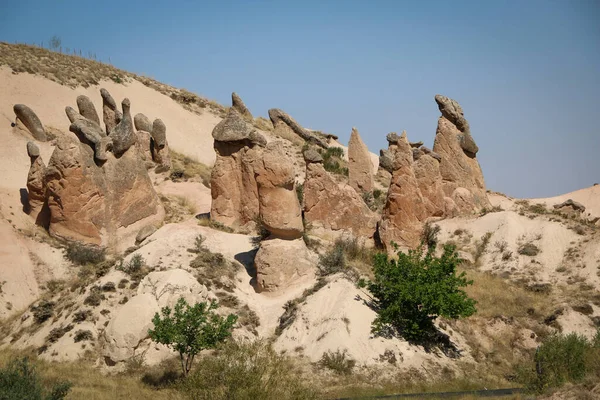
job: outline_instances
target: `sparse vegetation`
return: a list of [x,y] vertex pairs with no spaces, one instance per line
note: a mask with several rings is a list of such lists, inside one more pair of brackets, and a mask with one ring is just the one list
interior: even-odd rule
[[421,242],[425,245],[430,249],[434,250],[438,243],[438,236],[441,229],[439,225],[432,225],[429,221],[424,225],[421,237]]
[[519,254],[532,257],[533,256],[535,256],[540,253],[540,249],[534,244],[530,242],[519,246],[518,251]]
[[170,178],[173,181],[186,181],[192,179],[197,178],[208,188],[210,188],[211,168],[200,162],[195,160],[190,157],[174,151],[170,149],[170,155],[172,163]]
[[105,260],[105,249],[89,245],[84,245],[76,242],[68,245],[66,249],[66,258],[75,264],[82,266],[88,264],[97,264]]
[[327,368],[339,374],[351,374],[353,369],[356,364],[356,361],[350,358],[347,353],[345,348],[342,352],[339,349],[334,352],[330,351],[324,352],[318,364],[323,368]]
[[376,189],[372,192],[366,192],[362,194],[362,198],[365,203],[372,211],[377,212],[381,212],[385,204],[386,198],[381,190]]
[[317,266],[320,276],[325,276],[337,273],[342,272],[352,275],[359,273],[366,272],[365,269],[370,269],[375,251],[374,249],[369,249],[359,242],[357,238],[337,238],[333,246],[329,251],[324,254],[319,256],[319,262]]
[[214,348],[230,336],[234,325],[237,320],[237,316],[230,314],[225,318],[214,312],[217,308],[217,302],[207,303],[203,302],[190,306],[182,296],[177,302],[173,310],[169,307],[164,307],[161,311],[162,317],[157,312],[152,320],[154,328],[148,331],[148,335],[155,342],[166,345],[179,353],[183,375],[187,376],[191,370],[195,356],[204,349]]
[[204,217],[198,218],[198,225],[208,227],[213,229],[228,233],[233,233],[234,231],[233,229],[219,222],[203,216]]
[[26,357],[11,360],[5,367],[0,369],[0,399],[13,400],[11,399],[34,400],[60,400],[65,398],[71,389],[72,383],[65,381],[58,382],[51,386],[43,382],[44,380],[27,357]]
[[55,304],[54,302],[45,300],[41,300],[36,306],[31,306],[31,310],[33,314],[34,321],[38,324],[40,324],[52,317]]
[[475,249],[473,254],[473,258],[476,264],[478,263],[483,255],[487,249],[487,247],[493,234],[493,232],[488,232],[482,236],[475,244]]
[[348,176],[348,169],[345,165],[347,164],[343,159],[344,151],[342,148],[333,146],[326,149],[318,149],[318,150],[323,158],[323,166],[326,171],[339,175]]
[[93,335],[91,331],[87,330],[79,330],[75,332],[74,337],[74,342],[79,342],[84,341],[93,340]]
[[101,290],[99,287],[95,286],[90,289],[90,292],[88,296],[84,299],[84,303],[85,305],[94,306],[99,306],[101,303],[105,298],[104,294],[102,294]]
[[461,261],[454,247],[445,245],[441,258],[436,258],[431,250],[424,255],[422,246],[415,250],[411,250],[407,253],[398,252],[398,260],[391,259],[385,254],[376,254],[374,261],[374,280],[365,282],[360,282],[362,286],[367,286],[372,296],[378,314],[372,325],[373,332],[380,334],[396,333],[413,342],[430,341],[435,335],[436,329],[433,322],[438,316],[453,319],[470,316],[476,312],[475,303],[461,288],[472,285],[473,281],[468,280],[464,272],[457,275],[456,268]]
[[[124,263],[123,261],[117,266],[117,270],[123,271],[131,277],[135,281],[139,281],[148,273],[148,269],[145,261],[143,257],[139,254],[134,254],[128,262]],[[113,286],[114,289],[114,283]]]
[[204,236],[200,235],[195,238],[194,247],[187,250],[198,255],[190,262],[190,267],[194,268],[197,272],[197,278],[199,282],[210,288],[214,285],[217,289],[223,289],[230,292],[232,291],[231,281],[234,279],[237,269],[236,265],[227,260],[221,253],[213,253],[203,244],[205,240]]

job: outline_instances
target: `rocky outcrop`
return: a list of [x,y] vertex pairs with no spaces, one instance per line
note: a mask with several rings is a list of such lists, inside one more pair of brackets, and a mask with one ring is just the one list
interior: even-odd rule
[[480,166],[475,156],[478,150],[471,136],[468,124],[461,108],[456,101],[443,96],[437,95],[435,99],[442,114],[439,119],[434,144],[433,151],[441,157],[440,170],[443,182],[443,189],[446,196],[451,198],[455,197],[452,193],[458,188],[464,188],[472,193],[474,210],[491,206],[487,198],[483,176]]
[[425,201],[421,193],[413,167],[413,153],[405,134],[397,140],[391,181],[379,228],[380,239],[386,249],[390,250],[392,241],[403,247],[415,247],[419,244],[422,222],[428,215]]
[[266,139],[245,122],[241,116],[234,108],[230,108],[227,117],[214,127],[212,133],[216,158],[211,175],[211,219],[232,227],[247,229],[253,229],[259,213],[258,188],[255,176],[254,161],[260,159],[262,151],[262,146],[266,146]]
[[47,141],[47,136],[44,128],[40,120],[33,110],[27,106],[23,104],[17,104],[13,106],[13,110],[15,114],[17,119],[17,123],[21,122],[27,129],[36,140],[43,141]]
[[359,193],[372,192],[374,183],[373,174],[373,167],[370,154],[367,147],[364,142],[363,142],[357,129],[353,127],[348,146],[348,157],[349,185],[355,189]]
[[261,242],[260,248],[255,258],[255,264],[257,272],[257,290],[263,292],[274,292],[289,287],[291,283],[299,279],[312,273],[315,269],[317,262],[317,258],[308,249],[302,239],[288,240],[275,238],[271,238]]
[[[413,168],[418,187],[425,203],[426,212],[427,216],[431,216],[440,217],[444,215],[445,207],[442,177],[440,173],[440,162],[430,154],[423,152],[422,147],[417,149],[413,149]],[[418,150],[416,160],[414,150]]]
[[268,111],[269,117],[274,127],[274,134],[290,141],[295,144],[302,145],[306,142],[312,143],[324,148],[328,147],[327,143],[298,124],[293,118],[283,111],[279,109],[271,109]]
[[118,109],[115,101],[110,94],[106,89],[103,88],[100,90],[103,101],[103,121],[105,125],[106,134],[108,135],[117,125],[121,121],[122,117],[122,113]]
[[46,188],[44,184],[44,179],[46,171],[46,168],[42,159],[41,160],[39,149],[35,143],[31,141],[27,143],[27,150],[31,163],[27,178],[28,204],[29,204],[28,211],[29,215],[40,225],[45,225],[47,218],[45,208],[47,208],[46,199]]
[[586,209],[586,207],[580,203],[570,199],[567,200],[561,203],[553,205],[554,210],[555,209],[560,210],[564,208],[570,208],[573,210],[580,212],[584,212]]
[[139,113],[134,116],[134,124],[136,131],[142,131],[151,132],[152,130],[152,125],[148,117],[141,113]]
[[237,93],[233,92],[232,95],[232,107],[235,108],[242,117],[246,121],[251,123],[253,121],[253,117],[251,113],[246,106],[243,101]]
[[123,113],[121,121],[110,131],[109,135],[112,140],[112,151],[115,156],[119,157],[132,146],[135,144],[136,139],[136,135],[134,134],[133,123],[130,112],[130,101],[126,97],[122,102],[122,107]]
[[349,235],[359,238],[374,238],[378,216],[368,208],[359,193],[350,186],[344,183],[338,183],[324,168],[322,164],[322,158],[315,156],[319,153],[310,149],[304,152],[306,163],[306,176],[303,189],[304,207],[304,218],[312,227],[311,233],[329,239],[344,235]]
[[84,95],[79,95],[76,100],[79,112],[83,117],[93,122],[100,127],[100,120],[97,112],[93,103],[88,97]]
[[69,130],[77,135],[80,141],[89,145],[94,151],[94,156],[97,161],[102,162],[107,161],[107,151],[112,148],[112,139],[107,137],[102,130],[99,125],[77,113],[75,110],[70,107],[66,107],[65,111],[71,123]]
[[155,119],[152,125],[151,138],[152,136],[151,146],[152,158],[157,165],[156,170],[157,173],[169,171],[171,167],[171,161],[168,143],[166,139],[166,127],[162,120],[158,119]]

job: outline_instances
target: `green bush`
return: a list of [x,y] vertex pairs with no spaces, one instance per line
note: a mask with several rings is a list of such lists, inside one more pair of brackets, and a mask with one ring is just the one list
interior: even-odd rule
[[201,358],[202,368],[199,368],[180,384],[179,388],[186,398],[193,399],[208,399],[219,400],[223,399],[250,400],[258,399],[265,400],[294,400],[315,399],[317,395],[302,378],[289,358],[274,351],[266,341],[243,342],[231,341],[216,351],[214,355],[207,355]]
[[430,249],[435,249],[438,243],[438,236],[441,229],[439,225],[433,225],[428,221],[424,226],[423,231],[421,237],[421,241]]
[[589,341],[586,337],[573,333],[567,335],[555,334],[545,339],[536,351],[531,363],[518,367],[517,376],[519,381],[524,384],[527,389],[533,392],[541,393],[553,388],[557,388],[568,382],[577,383],[588,377],[593,381],[597,381],[600,377],[600,329],[593,340]]
[[129,275],[134,281],[138,281],[142,279],[146,274],[147,271],[145,259],[139,254],[134,254],[131,258],[129,262],[125,263],[121,262],[121,264],[116,269],[124,272]]
[[31,306],[31,310],[33,314],[34,320],[36,323],[40,324],[44,322],[50,318],[53,314],[53,310],[55,303],[51,301],[42,300],[35,306]]
[[77,265],[96,264],[101,262],[105,260],[105,249],[97,247],[87,245],[83,245],[79,243],[72,243],[67,246],[66,251],[66,255],[67,259]]
[[169,307],[165,307],[161,310],[162,318],[157,312],[153,319],[154,329],[147,331],[152,341],[169,346],[180,354],[182,373],[187,376],[192,366],[195,356],[204,349],[214,348],[230,336],[234,325],[237,320],[237,316],[231,314],[224,318],[213,311],[217,308],[216,302],[207,303],[203,302],[190,306],[182,296],[177,302],[173,310]]
[[456,268],[461,261],[454,246],[445,245],[441,258],[435,257],[431,249],[424,256],[422,247],[407,253],[398,252],[398,260],[389,259],[386,254],[377,254],[374,258],[374,281],[360,282],[361,286],[367,286],[374,299],[374,305],[378,315],[372,325],[373,332],[379,334],[396,333],[413,342],[426,342],[434,338],[437,331],[433,323],[437,316],[455,319],[461,317],[468,317],[476,312],[475,303],[461,288],[474,283],[466,278],[465,273],[456,274]]
[[518,253],[522,255],[531,256],[535,256],[539,254],[540,250],[535,244],[531,243],[527,243],[522,245],[518,248]]
[[8,365],[0,369],[0,399],[5,400],[19,399],[20,400],[59,400],[64,399],[70,390],[72,384],[68,382],[60,382],[49,388],[45,387],[40,376],[37,372],[34,365],[29,362],[28,358],[24,358],[12,360]]
[[318,364],[322,367],[327,368],[339,374],[343,374],[347,375],[351,374],[356,362],[356,361],[347,356],[347,350],[340,351],[339,349],[334,352],[330,351],[324,352]]
[[323,158],[323,166],[326,171],[336,174],[348,176],[348,168],[344,166],[346,162],[341,158],[343,158],[344,152],[342,148],[336,147],[330,147],[326,150],[318,149]]

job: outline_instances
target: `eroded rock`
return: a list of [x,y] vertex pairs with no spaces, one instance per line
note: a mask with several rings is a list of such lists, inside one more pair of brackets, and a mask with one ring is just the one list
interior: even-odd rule
[[76,101],[80,114],[85,118],[92,121],[100,127],[100,120],[98,114],[92,101],[85,95],[81,95],[77,97]]
[[47,141],[47,136],[43,125],[38,117],[32,109],[27,106],[23,104],[17,104],[13,106],[13,110],[17,118],[27,129],[36,140],[43,141]]
[[118,125],[122,118],[122,113],[118,109],[115,101],[110,94],[106,89],[103,88],[100,90],[103,101],[103,121],[105,125],[106,134],[109,135],[112,130]]
[[253,117],[251,113],[246,106],[243,101],[237,93],[233,92],[232,95],[232,107],[235,108],[242,117],[246,121],[251,123],[253,121]]
[[370,154],[367,147],[364,142],[363,142],[357,129],[353,127],[348,146],[348,155],[349,185],[354,188],[357,192],[361,193],[372,192],[374,182],[373,175],[373,167]]
[[280,109],[271,109],[268,111],[269,117],[274,127],[274,134],[275,134],[281,137],[299,145],[302,145],[306,142],[315,144],[323,148],[327,148],[328,144],[323,140],[312,134],[312,133],[305,129],[290,116]]

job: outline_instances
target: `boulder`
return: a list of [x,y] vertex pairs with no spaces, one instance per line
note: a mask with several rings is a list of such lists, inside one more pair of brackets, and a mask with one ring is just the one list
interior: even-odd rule
[[259,213],[258,188],[254,168],[254,161],[260,159],[262,155],[262,148],[266,143],[266,139],[250,127],[235,109],[230,108],[227,117],[215,126],[212,133],[216,158],[211,175],[211,218],[228,226],[253,229]]
[[259,209],[260,219],[264,228],[268,230],[273,237],[285,239],[294,239],[302,237],[304,231],[300,206],[295,188],[295,171],[293,161],[286,156],[281,142],[274,141],[268,144],[264,150],[262,158],[257,159],[254,166],[258,188]]
[[140,244],[141,243],[147,238],[156,232],[157,230],[156,226],[152,225],[148,225],[139,230],[138,234],[136,236],[136,244]]
[[378,218],[376,214],[369,209],[360,195],[351,187],[344,183],[339,183],[324,169],[322,163],[312,162],[306,165],[306,176],[303,189],[304,207],[304,217],[307,223],[312,225],[313,233],[328,237],[335,237],[348,234],[358,238],[373,238]]
[[121,120],[111,131],[109,135],[112,140],[112,151],[115,156],[119,157],[135,144],[136,138],[133,127],[133,122],[130,113],[130,101],[126,97],[122,102],[123,115]]
[[134,116],[134,124],[136,131],[142,131],[151,132],[152,130],[152,124],[148,118],[148,117],[141,113],[139,113]]
[[29,204],[28,211],[29,215],[40,225],[45,225],[47,214],[44,210],[47,206],[46,201],[46,188],[44,182],[46,168],[40,154],[39,149],[35,143],[30,140],[27,144],[27,150],[31,163],[27,178],[28,204]]
[[574,210],[580,212],[584,212],[586,208],[585,206],[580,203],[576,202],[571,199],[569,199],[561,203],[553,205],[553,208],[558,210],[569,207]]
[[353,127],[348,147],[348,159],[349,185],[355,189],[359,193],[372,192],[374,183],[373,174],[373,167],[370,154],[367,147],[364,142],[363,142],[357,129]]
[[168,143],[166,139],[166,127],[162,120],[158,119],[155,119],[152,126],[152,133],[151,131],[152,141],[151,146],[152,158],[157,165],[155,172],[159,173],[168,171],[171,167],[171,161]]
[[100,127],[100,120],[98,114],[92,101],[86,95],[81,95],[77,97],[76,101],[80,114],[85,118],[92,121]]
[[293,118],[283,111],[279,109],[271,109],[268,111],[269,117],[274,127],[274,134],[290,141],[295,144],[302,145],[306,142],[315,144],[323,148],[327,148],[329,146],[326,142],[302,127]]
[[103,101],[103,121],[105,125],[106,134],[108,135],[117,125],[121,121],[122,117],[122,113],[118,109],[115,101],[110,94],[106,89],[103,88],[100,90]]
[[27,106],[23,104],[17,104],[13,106],[14,112],[18,121],[22,123],[36,140],[43,141],[48,141],[47,136],[44,128],[40,120],[33,110]]
[[151,134],[153,140],[154,146],[158,149],[163,149],[166,145],[166,127],[164,123],[161,119],[155,119],[152,125]]
[[403,247],[413,248],[419,244],[423,220],[428,216],[425,201],[421,193],[418,182],[413,169],[413,156],[411,147],[404,134],[398,141],[393,166],[393,171],[390,185],[379,228],[379,235],[383,244],[388,251],[392,250],[390,243],[394,242]]
[[309,251],[302,239],[290,240],[274,238],[262,241],[255,258],[255,264],[257,276],[257,285],[256,289],[260,291],[273,292],[290,287],[296,280],[314,273],[318,261],[316,256]]
[[237,93],[233,92],[232,95],[232,108],[236,109],[236,110],[242,117],[242,118],[248,122],[252,123],[253,121],[253,117],[251,113],[246,106],[243,101]]
[[440,172],[442,176],[444,195],[451,198],[455,190],[460,187],[469,190],[473,196],[473,206],[475,210],[491,206],[487,197],[482,171],[474,153],[464,150],[464,139],[466,132],[469,132],[468,124],[464,118],[461,107],[453,100],[438,95],[435,99],[443,115],[439,118],[433,150],[440,156]]
[[379,163],[379,167],[390,173],[394,172],[393,171],[393,165],[394,155],[390,150],[382,149],[380,150]]

